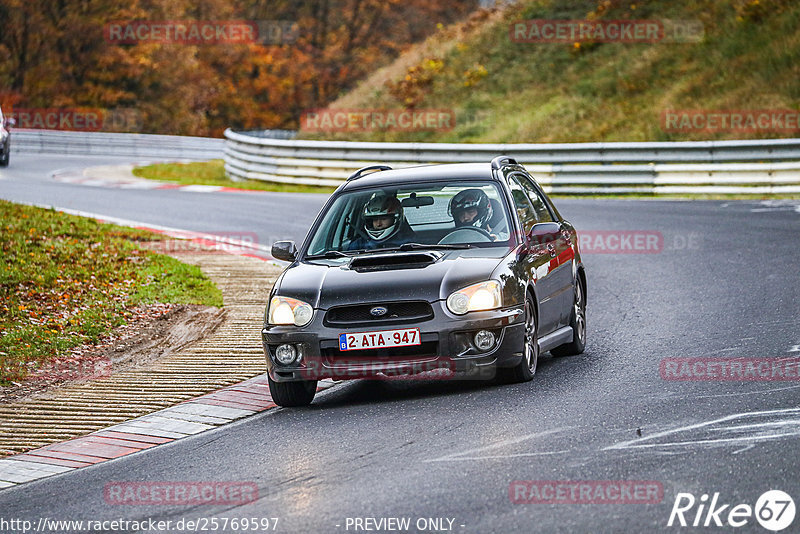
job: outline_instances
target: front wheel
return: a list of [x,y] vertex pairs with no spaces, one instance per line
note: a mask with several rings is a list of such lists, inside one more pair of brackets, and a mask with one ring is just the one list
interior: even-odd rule
[[574,303],[570,322],[570,326],[573,331],[573,341],[559,346],[550,351],[552,355],[558,357],[576,355],[583,353],[585,348],[586,336],[586,304],[583,287],[580,279],[577,279],[575,284],[574,299]]
[[10,145],[6,147],[6,151],[4,156],[0,159],[0,167],[6,167],[9,165],[10,155]]
[[525,303],[525,329],[524,334],[523,357],[516,366],[509,368],[501,368],[497,370],[503,382],[516,383],[531,381],[536,371],[540,351],[538,341],[538,322],[531,297],[527,297]]
[[275,382],[268,376],[269,389],[273,400],[277,405],[284,407],[291,407],[306,406],[310,404],[315,396],[318,381],[314,380],[291,382]]

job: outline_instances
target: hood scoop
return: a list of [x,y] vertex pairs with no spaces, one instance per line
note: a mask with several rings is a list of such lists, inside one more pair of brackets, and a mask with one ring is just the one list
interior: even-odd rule
[[380,271],[384,270],[407,269],[423,268],[436,262],[444,255],[437,252],[421,252],[399,253],[392,252],[390,253],[366,254],[366,255],[354,257],[349,264],[349,268],[357,272]]

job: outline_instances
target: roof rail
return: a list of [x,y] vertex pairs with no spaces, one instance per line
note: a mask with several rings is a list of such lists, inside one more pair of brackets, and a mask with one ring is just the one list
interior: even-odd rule
[[370,165],[362,168],[351,174],[347,180],[348,181],[354,180],[363,176],[368,171],[373,171],[375,172],[388,170],[392,170],[391,166],[381,165]]
[[491,167],[496,170],[500,169],[502,166],[511,164],[512,165],[516,165],[519,163],[515,159],[508,156],[498,156],[491,160]]

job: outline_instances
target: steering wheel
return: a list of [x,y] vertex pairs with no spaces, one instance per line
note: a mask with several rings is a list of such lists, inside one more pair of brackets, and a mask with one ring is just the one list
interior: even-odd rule
[[[466,226],[457,228],[450,232],[441,239],[437,244],[459,244],[473,242],[489,242],[493,241],[491,234],[486,230],[482,228],[471,226]],[[476,232],[481,236],[480,240],[475,238],[478,237],[471,232]]]

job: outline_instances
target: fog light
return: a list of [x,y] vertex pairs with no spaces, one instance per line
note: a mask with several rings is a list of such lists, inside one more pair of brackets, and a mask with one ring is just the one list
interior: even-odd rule
[[294,362],[297,356],[297,352],[294,345],[288,344],[283,344],[278,346],[275,352],[275,358],[279,363],[284,365],[288,365]]
[[474,337],[474,342],[477,348],[482,351],[486,351],[490,349],[494,346],[495,342],[495,337],[493,333],[489,331],[485,330],[481,330],[476,333]]

